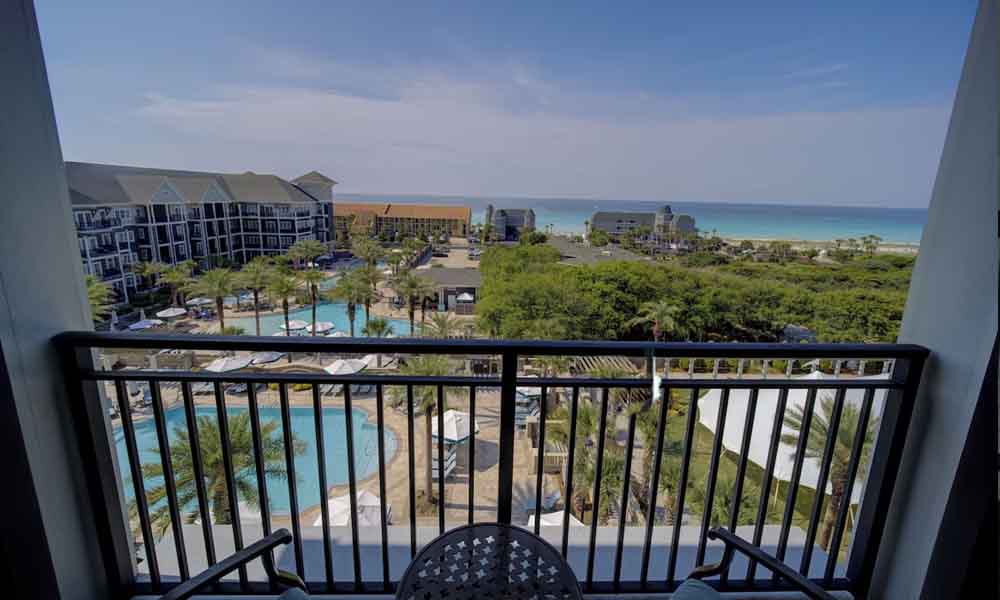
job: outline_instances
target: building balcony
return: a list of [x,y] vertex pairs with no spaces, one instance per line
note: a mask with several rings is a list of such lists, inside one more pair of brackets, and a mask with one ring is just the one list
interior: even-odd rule
[[118,247],[114,245],[101,245],[94,247],[80,250],[81,257],[88,257],[93,258],[111,256],[117,255],[119,251]]
[[[99,349],[106,357],[97,364],[126,364],[128,369],[98,370],[83,362],[75,373],[90,411],[101,416],[110,406],[115,448],[98,431],[96,456],[118,453],[120,473],[107,461],[91,466],[114,527],[142,535],[124,535],[105,560],[134,565],[126,577],[128,594],[164,591],[241,545],[260,539],[274,527],[290,527],[294,542],[275,553],[278,567],[299,574],[314,593],[392,592],[415,551],[442,532],[471,521],[496,521],[530,528],[563,554],[586,593],[659,593],[673,591],[693,568],[720,559],[722,546],[708,535],[712,525],[727,527],[822,588],[857,593],[866,588],[879,545],[909,417],[927,350],[910,345],[681,344],[459,340],[97,334],[84,332],[59,335],[58,344],[67,349]],[[230,472],[175,436],[208,440],[215,430],[191,431],[217,422],[225,413],[230,427],[249,427],[251,468]],[[787,590],[765,568],[736,559],[714,586],[724,591]],[[384,501],[385,509],[348,522],[319,497],[333,485],[333,497],[364,489]],[[401,375],[395,358],[415,354],[444,356],[453,373],[430,377]],[[294,372],[248,370],[240,359],[260,351],[290,353],[298,365]],[[444,405],[478,425],[426,450],[427,425],[446,431]],[[219,586],[218,593],[261,591],[266,574],[253,565]],[[221,496],[196,482],[214,480],[219,467],[231,489],[249,489],[268,501],[253,509],[238,495]],[[367,355],[359,372],[331,376],[320,368],[349,355]],[[171,431],[170,452],[196,457],[171,473],[169,454],[156,452]],[[204,369],[220,349],[235,358],[224,374]],[[561,373],[543,376],[542,356],[568,357]],[[611,379],[590,375],[609,363],[623,374]],[[228,465],[237,451],[224,435],[221,450]],[[429,459],[435,475],[428,491],[423,474]],[[789,415],[799,415],[802,435],[790,430]],[[143,474],[160,468],[174,484]],[[426,502],[426,492],[447,502]]]
[[77,222],[76,227],[78,231],[97,231],[110,229],[122,226],[122,221],[117,218],[107,218],[105,219],[96,219],[83,223]]

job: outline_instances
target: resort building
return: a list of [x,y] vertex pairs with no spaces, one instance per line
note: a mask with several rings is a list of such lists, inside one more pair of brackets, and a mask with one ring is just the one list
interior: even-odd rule
[[591,218],[588,231],[600,230],[608,234],[611,238],[618,240],[628,232],[645,233],[659,240],[665,241],[691,235],[696,232],[695,221],[693,217],[683,214],[674,214],[669,205],[665,205],[652,212],[634,212],[600,211],[594,213]]
[[276,176],[251,173],[233,174],[160,169],[75,162],[66,162],[66,172],[79,250],[85,273],[93,275],[114,287],[120,302],[127,302],[140,283],[129,267],[138,262],[158,261],[170,265],[193,259],[202,269],[221,264],[242,264],[257,256],[281,254],[299,240],[314,239],[327,244],[331,242],[332,188],[337,182],[314,171],[290,182]]
[[486,211],[488,222],[492,227],[494,235],[501,241],[517,241],[524,232],[535,230],[535,215],[533,209],[513,208],[494,209],[493,205],[488,205]]
[[436,305],[438,311],[453,311],[459,314],[473,314],[476,301],[479,297],[479,289],[481,285],[481,271],[476,268],[430,268],[420,270],[420,275],[431,281],[436,293]]
[[334,229],[338,239],[345,239],[353,227],[364,227],[369,234],[387,239],[397,239],[401,237],[439,235],[463,237],[469,234],[471,221],[471,208],[461,206],[383,203],[338,203],[334,207]]

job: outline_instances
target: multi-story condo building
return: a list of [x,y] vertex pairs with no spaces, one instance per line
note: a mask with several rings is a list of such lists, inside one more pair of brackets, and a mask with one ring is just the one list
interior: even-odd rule
[[694,217],[683,214],[674,214],[667,204],[653,212],[631,212],[601,211],[593,213],[589,226],[590,231],[598,230],[606,233],[614,239],[618,239],[628,232],[644,229],[656,239],[669,239],[694,234],[696,230]]
[[113,286],[120,302],[127,302],[140,283],[130,268],[137,262],[159,261],[170,265],[193,259],[202,269],[221,264],[242,264],[257,256],[282,254],[297,241],[310,238],[328,244],[332,241],[332,188],[337,182],[314,171],[290,182],[276,176],[252,173],[232,174],[173,170],[73,162],[66,162],[66,171],[81,257],[86,272]]
[[438,205],[379,203],[338,203],[334,207],[334,228],[338,239],[346,239],[349,231],[353,228],[366,228],[371,235],[392,239],[402,236],[425,236],[432,235],[467,236],[470,230],[471,212],[470,207]]
[[532,209],[508,208],[494,209],[493,205],[487,205],[486,215],[495,235],[502,240],[518,240],[522,234],[535,229],[535,215]]

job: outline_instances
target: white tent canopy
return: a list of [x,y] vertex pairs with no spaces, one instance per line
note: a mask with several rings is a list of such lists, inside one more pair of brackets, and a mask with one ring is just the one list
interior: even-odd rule
[[[380,506],[381,502],[379,496],[367,490],[359,490],[356,496],[357,514],[358,518],[357,523],[359,527],[371,527],[380,526],[381,522]],[[328,502],[330,525],[342,527],[350,525],[350,494],[332,497]],[[321,513],[312,524],[315,526],[323,526]],[[386,510],[388,519],[392,508],[387,504]]]
[[[322,321],[318,321],[315,326],[315,333],[325,333],[331,331],[335,328],[334,323],[330,322]],[[314,327],[310,324],[306,326],[306,331],[313,332]]]
[[[779,393],[778,389],[759,389],[757,403],[749,449],[749,460],[762,468],[766,468],[772,430]],[[729,394],[728,405],[723,435],[723,445],[727,450],[739,454],[741,450],[743,430],[749,399],[749,389],[732,389]],[[714,434],[718,418],[721,390],[713,389],[698,400],[698,421]],[[794,467],[795,447],[780,441],[773,473],[778,480],[789,481]],[[820,459],[806,457],[803,463],[799,484],[815,489],[818,484],[820,465]],[[787,396],[786,415],[794,409],[802,410],[806,401],[807,389],[790,389]],[[850,405],[860,408],[865,392],[859,388],[845,391],[845,407]],[[870,423],[881,416],[885,393],[884,389],[875,393]],[[825,415],[821,400],[826,397],[833,397],[835,391],[820,389],[817,393],[814,416],[824,415],[828,421],[830,415]],[[862,486],[857,481],[852,488],[852,504],[860,502]],[[817,371],[796,379],[835,379]],[[795,431],[783,424],[782,435],[795,435]],[[888,375],[877,375],[855,379],[887,379]],[[828,480],[825,493],[832,494],[832,486]]]
[[[465,442],[471,436],[470,425],[472,420],[469,414],[451,409],[445,411],[443,415],[444,429],[444,442],[453,444]],[[438,431],[438,421],[436,417],[432,421],[432,435],[436,440],[439,436]],[[475,432],[478,433],[479,429],[478,420],[475,423]]]
[[[544,513],[540,515],[540,526],[545,527],[562,527],[564,514],[562,510],[556,512]],[[585,527],[585,524],[578,519],[571,513],[569,515],[569,526],[576,526]],[[535,515],[531,514],[528,519],[527,528],[533,528],[535,521]]]
[[215,360],[205,367],[205,370],[219,373],[237,370],[245,368],[253,362],[251,356],[236,356],[234,357],[222,357]]
[[332,375],[350,375],[364,370],[367,366],[365,361],[357,359],[338,359],[323,369],[328,373]]
[[301,320],[294,319],[296,320],[290,320],[287,325],[283,324],[279,327],[283,330],[293,331],[306,329],[308,326],[308,322]]

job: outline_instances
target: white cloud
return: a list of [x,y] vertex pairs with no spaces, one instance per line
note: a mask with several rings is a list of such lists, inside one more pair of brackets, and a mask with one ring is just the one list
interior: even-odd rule
[[293,82],[287,85],[231,85],[205,91],[200,97],[160,91],[148,94],[138,114],[149,135],[166,134],[178,142],[161,157],[143,155],[143,163],[202,169],[269,170],[289,177],[316,168],[340,180],[345,191],[701,200],[923,206],[929,196],[948,113],[945,107],[930,107],[718,117],[700,116],[695,100],[610,92],[595,94],[562,89],[520,64],[485,67],[479,75],[461,78],[430,70],[360,69],[320,61],[309,63],[291,55],[275,59]]

